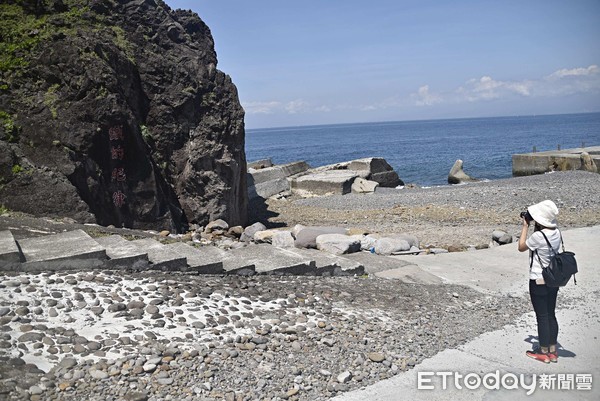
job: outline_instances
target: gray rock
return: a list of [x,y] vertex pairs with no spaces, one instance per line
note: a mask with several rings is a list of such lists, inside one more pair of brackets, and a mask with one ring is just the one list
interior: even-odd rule
[[263,224],[259,222],[257,222],[245,228],[243,233],[240,238],[240,241],[248,242],[252,240],[253,240],[255,232],[256,233],[257,232],[266,230],[266,226]]
[[385,360],[385,356],[383,353],[375,352],[369,352],[367,356],[371,361],[379,363],[384,361]]
[[29,332],[20,336],[18,339],[19,342],[39,342],[43,340],[45,336],[43,333],[33,332]]
[[294,239],[291,232],[287,231],[282,231],[278,230],[273,233],[272,239],[272,245],[277,247],[284,248],[292,248],[295,246]]
[[344,234],[322,234],[317,237],[315,241],[318,249],[324,251],[337,255],[352,253],[360,251],[361,245],[360,237],[354,236],[348,236]]
[[380,238],[375,242],[374,249],[376,254],[383,255],[390,255],[396,252],[406,251],[410,250],[410,245],[407,241],[403,239],[393,238]]
[[108,377],[108,373],[104,371],[95,369],[93,369],[89,371],[90,376],[95,379],[98,380],[106,379]]
[[206,226],[204,231],[207,233],[211,233],[214,231],[218,230],[223,231],[227,231],[229,228],[229,224],[225,221],[221,219],[217,219],[217,220],[209,222]]
[[70,369],[78,365],[76,359],[69,357],[67,357],[63,359],[59,364],[60,367],[66,369]]
[[352,373],[348,371],[347,371],[340,373],[337,377],[337,381],[340,383],[345,383],[349,382],[352,378]]
[[127,305],[127,309],[142,309],[146,307],[146,304],[142,301],[134,301],[136,300],[129,302]]
[[339,227],[321,227],[318,226],[314,227],[306,227],[302,229],[297,233],[295,241],[295,247],[300,248],[317,248],[316,238],[321,235],[326,234],[346,234],[347,230],[343,228]]

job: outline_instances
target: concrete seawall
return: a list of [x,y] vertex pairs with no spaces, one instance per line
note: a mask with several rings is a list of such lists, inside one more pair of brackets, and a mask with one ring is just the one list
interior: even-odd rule
[[[524,176],[537,174],[541,174],[552,171],[583,170],[599,172],[600,162],[600,146],[549,151],[521,154],[516,154],[512,156],[512,172],[513,176]],[[585,152],[589,155],[589,159],[586,160]]]

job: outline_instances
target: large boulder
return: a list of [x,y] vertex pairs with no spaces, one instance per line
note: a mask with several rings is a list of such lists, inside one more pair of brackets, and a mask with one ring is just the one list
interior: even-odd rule
[[267,230],[266,229],[266,227],[263,223],[257,222],[245,228],[243,233],[242,233],[240,237],[240,241],[247,242],[248,242],[254,239],[254,235],[258,232]]
[[[245,224],[247,219],[246,163],[244,148],[244,112],[238,99],[237,90],[230,77],[217,69],[217,59],[210,30],[194,12],[181,10],[173,11],[162,1],[90,1],[12,2],[13,12],[4,15],[0,32],[0,49],[11,49],[10,53],[0,53],[5,68],[0,69],[0,148],[9,152],[10,169],[0,166],[0,198],[7,208],[37,215],[71,217],[80,221],[109,225],[182,231],[191,223],[202,225],[221,217],[232,225]],[[34,29],[26,21],[39,21]]]
[[381,255],[390,255],[397,252],[408,251],[411,247],[409,243],[405,239],[383,237],[379,239],[375,242],[374,249],[374,253]]
[[361,250],[361,240],[359,236],[350,236],[342,234],[321,234],[316,239],[316,245],[319,250],[338,255],[357,252]]
[[463,161],[459,159],[454,164],[449,173],[448,178],[448,183],[453,184],[458,184],[477,181],[477,180],[473,178],[466,174],[463,170]]
[[300,230],[296,235],[295,242],[295,246],[298,248],[317,248],[316,240],[318,236],[325,234],[341,234],[345,235],[347,231],[346,229],[339,227],[325,227],[317,226],[315,227],[306,227]]

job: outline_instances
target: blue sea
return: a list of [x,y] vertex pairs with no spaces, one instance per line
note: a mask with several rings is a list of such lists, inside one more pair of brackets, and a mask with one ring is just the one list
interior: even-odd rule
[[384,157],[405,183],[415,183],[422,186],[447,185],[448,174],[456,159],[463,159],[463,170],[472,177],[491,180],[512,177],[512,155],[518,153],[529,153],[535,148],[539,151],[574,148],[584,146],[600,146],[600,113],[455,119],[344,124],[291,127],[246,130],[246,155],[248,162],[269,157],[278,165],[303,159],[314,167],[366,157]]

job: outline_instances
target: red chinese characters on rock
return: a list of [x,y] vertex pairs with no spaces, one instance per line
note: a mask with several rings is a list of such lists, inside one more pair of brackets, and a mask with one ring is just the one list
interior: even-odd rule
[[123,148],[120,146],[116,146],[118,147],[111,147],[111,159],[114,160],[123,160],[124,158],[125,153]]
[[114,141],[121,141],[124,139],[123,128],[122,126],[117,126],[109,128],[109,140]]
[[119,208],[123,207],[125,203],[126,195],[121,191],[117,191],[112,194],[113,203],[114,205]]
[[111,166],[112,164],[111,180],[114,184],[113,185],[112,201],[115,207],[122,208],[126,203],[127,196],[124,194],[123,189],[127,179],[125,167],[123,167],[123,162],[125,158],[124,135],[123,125],[119,125],[108,128],[108,132],[110,147],[110,157],[112,161]]
[[126,180],[126,175],[125,170],[123,167],[119,167],[113,169],[111,177],[113,182],[114,181],[121,182],[125,182]]

